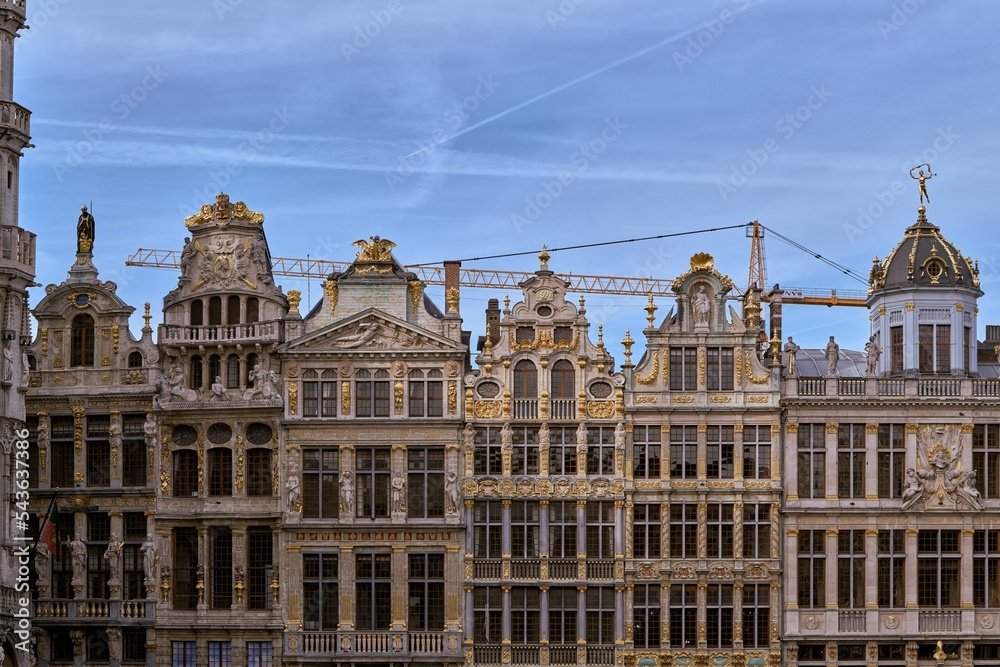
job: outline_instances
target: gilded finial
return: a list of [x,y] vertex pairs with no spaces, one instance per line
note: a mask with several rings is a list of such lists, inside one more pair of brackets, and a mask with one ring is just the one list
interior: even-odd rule
[[598,349],[603,350],[604,346],[603,335],[603,324],[598,325],[598,340],[597,345]]
[[144,324],[143,329],[144,332],[151,331],[150,322],[152,317],[150,313],[150,302],[145,302],[144,307],[144,315],[142,316],[144,320]]
[[297,313],[301,299],[301,292],[298,290],[289,290],[287,294],[287,298],[289,305],[289,313]]
[[[918,181],[918,190],[921,207],[925,202],[929,203],[929,196],[926,187],[926,181],[938,174],[931,173],[931,167],[928,163],[924,163],[911,168],[909,173],[911,178]],[[923,167],[927,167],[927,173],[924,172]],[[913,174],[916,170],[917,174]]]
[[538,255],[538,258],[540,262],[540,270],[544,271],[548,271],[548,262],[551,256],[547,250],[547,246],[543,244],[542,248]]
[[505,316],[510,314],[510,300],[509,295],[505,295],[504,300],[504,312]]
[[781,347],[781,342],[778,336],[776,329],[772,331],[772,336],[769,342],[772,360],[772,363],[776,364],[780,364]]
[[621,343],[624,348],[625,364],[631,364],[631,349],[635,342],[630,336],[630,332],[627,328],[625,337],[622,339]]
[[580,314],[584,314],[586,313],[585,304],[585,299],[584,295],[581,295],[579,301],[579,312]]
[[655,314],[657,307],[654,303],[654,299],[652,293],[649,293],[648,298],[648,304],[643,308],[647,313],[648,327],[646,327],[650,329],[654,328],[654,324]]

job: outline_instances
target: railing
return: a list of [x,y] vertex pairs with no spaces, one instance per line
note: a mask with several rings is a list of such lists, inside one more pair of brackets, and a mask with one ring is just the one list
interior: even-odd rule
[[133,620],[155,619],[155,601],[142,599],[132,600],[76,599],[71,600],[39,600],[35,602],[35,616],[42,618],[66,619],[83,618],[91,618]]
[[920,611],[918,617],[918,630],[921,632],[956,632],[961,630],[961,611],[956,610],[954,611]]
[[16,226],[3,224],[0,228],[0,263],[7,266],[15,266],[26,272],[34,274],[35,270],[35,234]]
[[576,559],[553,559],[549,561],[549,575],[551,580],[572,580],[577,579],[579,574],[578,563]]
[[513,646],[511,652],[511,663],[514,665],[540,665],[540,647],[536,646]]
[[474,646],[473,655],[475,664],[497,665],[501,664],[501,659],[502,651],[500,646]]
[[474,575],[476,579],[494,579],[499,580],[501,577],[502,561],[490,559],[492,560],[478,560],[474,561]]
[[865,395],[865,380],[862,378],[843,378],[838,380],[838,391],[839,395],[857,396],[861,396]]
[[550,418],[554,420],[570,420],[575,419],[576,411],[576,401],[573,399],[554,399],[550,401]]
[[220,325],[188,325],[166,324],[160,325],[159,336],[160,343],[165,344],[233,342],[263,342],[278,341],[282,330],[282,320],[271,320],[262,322]]
[[573,646],[551,646],[549,653],[549,664],[563,666],[577,665],[577,649]]
[[[450,643],[446,632],[339,632],[335,631],[319,632],[286,632],[286,654],[302,656],[327,656],[335,654],[351,654],[384,655],[390,654],[438,656],[459,655],[461,638],[459,633],[453,633]],[[453,646],[452,651],[447,648],[449,643]]]
[[[13,102],[3,102],[0,106],[0,122],[4,125],[18,130],[26,135],[30,136],[30,120],[31,112],[25,108]],[[23,1],[19,6],[23,8]],[[8,6],[12,3],[6,2]]]
[[513,419],[537,419],[538,411],[538,400],[534,399],[515,399],[513,402]]
[[821,396],[826,394],[826,381],[822,378],[798,378],[798,394],[801,396]]
[[540,560],[511,560],[511,579],[538,579],[540,576]]
[[899,379],[893,380],[880,380],[877,381],[877,387],[878,395],[883,396],[903,396],[905,393],[905,382]]
[[591,580],[609,580],[614,579],[614,560],[586,560],[587,578]]
[[614,665],[614,649],[610,647],[587,647],[587,665]]
[[23,17],[25,14],[25,0],[0,0],[0,5],[12,9],[16,13]]
[[1000,397],[1000,380],[996,379],[975,379],[972,381],[973,387],[973,396],[981,396]]
[[930,380],[918,380],[918,396],[960,396],[961,380],[946,380],[932,379]]
[[866,611],[840,611],[838,619],[838,630],[841,632],[866,632]]

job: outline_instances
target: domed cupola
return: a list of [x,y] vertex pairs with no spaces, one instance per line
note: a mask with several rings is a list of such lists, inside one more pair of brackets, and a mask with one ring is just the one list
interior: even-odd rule
[[869,279],[868,300],[872,324],[872,339],[880,350],[876,367],[879,375],[907,376],[930,375],[964,376],[976,373],[975,343],[977,300],[982,294],[977,263],[965,256],[941,234],[939,227],[928,221],[925,207],[920,205],[916,223],[907,228],[902,239],[884,260],[874,259]]

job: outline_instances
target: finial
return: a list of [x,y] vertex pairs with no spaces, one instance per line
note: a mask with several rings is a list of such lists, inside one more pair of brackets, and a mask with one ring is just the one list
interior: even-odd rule
[[769,342],[772,359],[772,363],[776,364],[780,364],[780,358],[781,350],[780,348],[781,342],[778,337],[776,328],[772,332],[772,336]]
[[544,243],[538,257],[541,265],[540,270],[543,271],[548,271],[548,262],[551,256],[547,249],[547,247]]
[[301,299],[301,290],[288,290],[287,294],[287,298],[289,306],[289,313],[297,313]]
[[485,355],[491,355],[493,346],[490,338],[487,336],[484,344],[483,353]]
[[505,295],[504,302],[504,314],[509,316],[510,312],[510,300],[509,295]]
[[585,296],[581,294],[579,301],[579,313],[582,314],[586,313],[585,304]]
[[[937,175],[931,172],[931,167],[927,162],[916,166],[910,169],[910,174],[911,178],[918,181],[918,190],[921,207],[918,210],[922,215],[924,211],[922,204],[930,202],[926,187],[926,181]],[[925,174],[923,167],[928,168]],[[918,173],[914,174],[915,170]]]
[[631,349],[635,342],[630,335],[630,331],[626,328],[626,334],[621,343],[624,348],[625,360],[625,364],[631,364]]
[[650,329],[654,328],[654,322],[655,314],[657,307],[654,303],[654,299],[651,291],[648,296],[648,304],[643,308],[647,313],[648,327],[646,327]]
[[150,325],[151,316],[150,311],[150,302],[145,302],[144,307],[144,315],[142,316],[145,322],[142,330],[145,332],[149,332],[152,331]]
[[604,346],[603,335],[603,323],[598,326],[598,340],[597,345],[598,349],[603,350]]

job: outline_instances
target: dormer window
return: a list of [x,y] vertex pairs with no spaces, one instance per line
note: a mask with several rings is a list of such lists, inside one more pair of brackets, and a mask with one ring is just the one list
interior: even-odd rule
[[71,343],[70,366],[93,366],[95,345],[94,330],[94,319],[88,314],[79,314],[73,318],[71,326]]
[[141,353],[137,351],[134,351],[129,354],[127,361],[128,368],[141,368],[143,364],[143,359]]
[[925,265],[925,272],[930,277],[932,285],[938,283],[941,278],[944,274],[944,267],[942,262],[937,259],[932,259]]
[[573,331],[571,326],[555,326],[553,333],[553,341],[556,343],[571,343],[573,338]]

